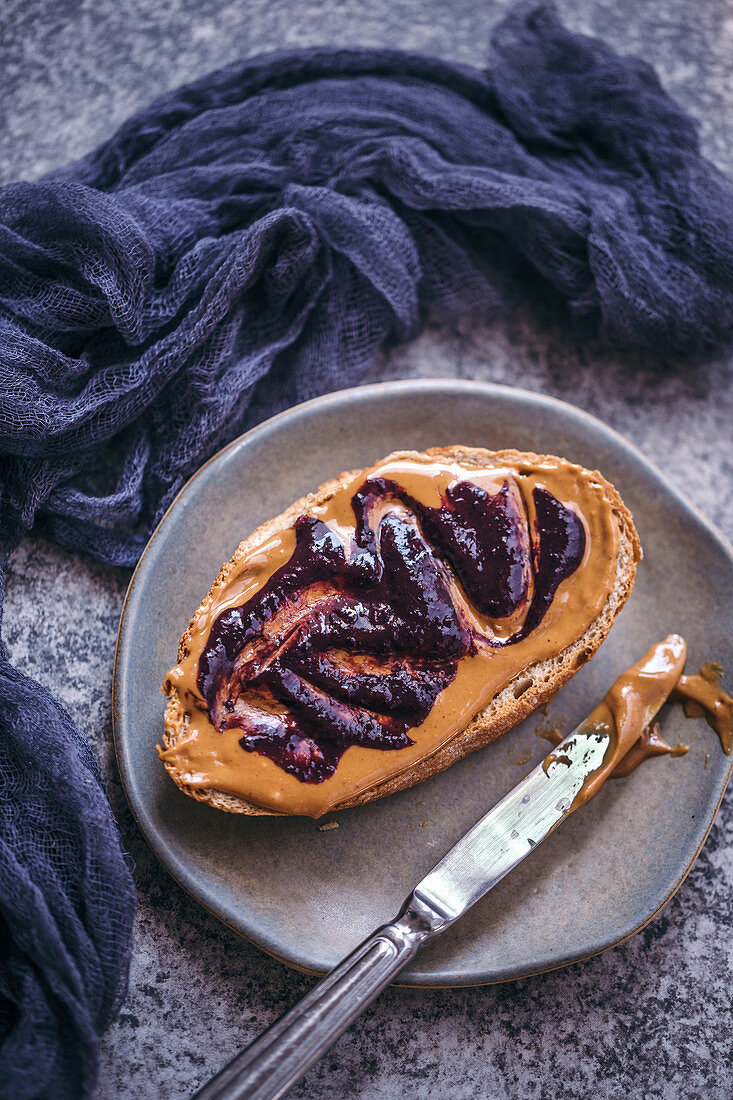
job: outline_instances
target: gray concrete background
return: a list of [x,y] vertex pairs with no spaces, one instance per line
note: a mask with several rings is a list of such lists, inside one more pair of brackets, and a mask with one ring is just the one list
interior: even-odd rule
[[[645,932],[605,955],[558,972],[498,987],[436,991],[388,990],[293,1092],[292,1097],[343,1100],[499,1098],[688,1097],[729,1098],[733,1093],[731,982],[733,975],[733,800],[729,794],[699,861],[675,898]],[[273,961],[220,925],[179,889],[155,861],[133,824],[116,775],[111,744],[110,686],[114,639],[128,575],[30,538],[14,556],[8,583],[5,630],[12,658],[57,693],[96,746],[125,842],[136,862],[139,909],[129,994],[121,1016],[103,1039],[97,1100],[186,1096],[310,986],[311,981]],[[321,43],[380,44],[429,51],[481,65],[490,29],[506,6],[503,2],[420,0],[322,0],[159,0],[5,0],[0,7],[0,181],[33,177],[89,150],[153,95],[240,56],[278,47]],[[728,535],[733,535],[733,389],[731,365],[723,360],[695,369],[575,344],[545,317],[527,308],[500,324],[456,323],[430,327],[420,339],[379,359],[370,378],[454,376],[510,383],[570,400],[623,432]],[[700,120],[706,153],[726,171],[732,168],[733,5],[725,0],[690,5],[686,0],[561,0],[560,10],[570,27],[605,37],[616,49],[641,55],[656,66],[668,90]],[[52,614],[56,623],[52,642],[44,626]]]

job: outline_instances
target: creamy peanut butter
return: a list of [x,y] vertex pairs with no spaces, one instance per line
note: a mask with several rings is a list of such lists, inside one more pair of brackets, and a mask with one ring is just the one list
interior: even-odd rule
[[[672,747],[663,739],[658,722],[647,720],[665,700],[681,703],[687,718],[703,718],[718,733],[725,754],[733,752],[733,698],[719,686],[723,668],[716,662],[707,662],[697,675],[682,675],[686,649],[682,638],[672,635],[650,649],[642,660],[625,672],[614,684],[604,699],[579,728],[583,731],[594,730],[611,733],[611,742],[601,769],[594,774],[576,799],[575,806],[581,805],[594,795],[606,779],[626,777],[648,758],[665,754],[675,757],[687,755],[690,747],[682,742]],[[537,734],[557,747],[567,736],[554,726],[543,723],[537,729]],[[704,767],[708,766],[710,754],[706,754]],[[554,759],[552,753],[545,761]]]
[[733,697],[724,691],[720,685],[722,667],[716,662],[707,662],[696,675],[682,676],[676,685],[673,699],[682,703],[686,717],[704,717],[708,724],[719,736],[724,751],[728,756],[733,750]]
[[[462,656],[439,666],[430,656],[390,655],[387,671],[398,681],[407,662],[428,684],[439,672],[446,680],[423,720],[405,730],[389,725],[395,747],[386,749],[353,743],[342,753],[332,773],[318,782],[305,782],[260,751],[245,751],[247,731],[251,716],[259,731],[272,727],[281,739],[290,699],[302,707],[305,690],[322,702],[324,693],[313,689],[311,679],[345,669],[368,680],[377,691],[382,656],[351,652],[344,641],[324,655],[304,645],[300,666],[281,667],[293,638],[323,622],[332,629],[334,591],[343,599],[345,580],[313,583],[284,598],[230,665],[234,687],[212,688],[207,701],[202,688],[202,657],[211,664],[216,627],[221,633],[222,616],[263,596],[294,556],[303,525],[275,534],[241,559],[236,574],[214,588],[193,618],[185,656],[166,678],[164,691],[175,685],[184,713],[185,734],[171,748],[159,749],[161,759],[186,785],[240,796],[267,810],[317,817],[431,755],[459,731],[507,685],[532,664],[556,656],[579,639],[602,610],[615,583],[618,566],[619,523],[605,485],[586,470],[560,459],[549,458],[531,462],[500,455],[496,464],[482,467],[418,457],[382,463],[344,483],[328,500],[306,511],[307,523],[330,536],[334,546],[353,570],[364,539],[364,526],[354,509],[368,509],[368,533],[380,544],[385,561],[388,548],[410,537],[424,556],[425,534],[450,495],[455,508],[467,507],[470,486],[483,493],[488,506],[501,497],[502,516],[518,517],[506,536],[514,553],[500,581],[522,595],[506,614],[502,601],[476,598],[494,559],[455,544],[469,563],[461,581],[451,566],[451,549],[434,556],[430,583],[445,583],[462,637],[470,639]],[[582,556],[553,591],[547,577],[552,558],[541,542],[547,500],[554,500],[582,535]],[[360,729],[374,720],[374,713],[340,704],[340,713],[358,714]],[[365,486],[391,486],[365,503]],[[223,729],[228,710],[242,725]],[[272,684],[277,664],[277,692],[261,688],[262,683]],[[218,717],[218,728],[212,721],[212,705]]]
[[612,778],[623,778],[631,774],[641,763],[652,757],[662,755],[668,755],[674,758],[686,755],[689,750],[689,746],[680,742],[675,746],[669,745],[664,739],[658,722],[653,721],[642,730],[640,737],[615,768],[612,774]]
[[670,635],[650,649],[641,660],[635,663],[615,681],[601,702],[582,723],[578,732],[600,732],[610,734],[610,743],[601,766],[586,781],[573,803],[574,809],[591,799],[611,775],[624,773],[617,770],[647,728],[663,703],[669,696],[681,676],[686,657],[686,644],[679,635]]

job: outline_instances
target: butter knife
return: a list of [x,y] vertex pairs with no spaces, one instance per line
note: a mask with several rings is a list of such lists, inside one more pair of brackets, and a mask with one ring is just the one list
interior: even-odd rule
[[[395,920],[377,930],[311,989],[307,994],[195,1094],[195,1100],[274,1100],[282,1096],[323,1054],[414,957],[421,945],[445,931],[530,853],[581,803],[589,781],[611,767],[613,733],[609,726],[592,721],[596,712],[558,745],[537,767],[469,830],[416,886]],[[645,698],[644,719],[650,722],[664,702],[672,685],[664,684]],[[643,668],[651,653],[634,668]],[[610,691],[625,683],[623,676]]]

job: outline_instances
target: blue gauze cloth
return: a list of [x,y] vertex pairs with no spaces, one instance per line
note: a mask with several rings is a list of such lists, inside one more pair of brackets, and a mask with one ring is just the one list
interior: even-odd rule
[[[532,3],[513,10],[496,29],[488,73],[413,54],[382,50],[320,49],[277,54],[239,62],[166,95],[128,121],[112,139],[81,161],[38,182],[12,184],[0,191],[0,549],[3,561],[30,528],[62,544],[127,567],[136,561],[154,525],[190,474],[216,450],[254,422],[292,403],[360,380],[384,342],[413,338],[427,316],[505,313],[524,295],[552,295],[555,311],[579,332],[673,356],[704,356],[731,337],[733,292],[732,203],[724,178],[700,157],[696,125],[662,90],[650,66],[562,28],[552,8]],[[50,694],[12,667],[2,649],[0,672],[0,1097],[79,1098],[89,1093],[95,1076],[97,1040],[124,997],[134,906],[132,882],[93,758],[83,738]]]

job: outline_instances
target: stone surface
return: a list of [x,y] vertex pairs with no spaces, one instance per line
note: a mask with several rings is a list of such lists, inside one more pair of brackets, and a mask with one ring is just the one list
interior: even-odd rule
[[[624,946],[571,968],[504,986],[457,990],[388,990],[291,1093],[296,1098],[530,1098],[646,1096],[728,1098],[733,1092],[730,991],[733,972],[733,801],[729,794],[699,860],[678,894],[656,920]],[[57,693],[98,752],[127,848],[135,858],[139,908],[129,994],[120,1018],[103,1039],[97,1100],[186,1096],[310,986],[312,979],[296,974],[236,937],[182,892],[157,863],[135,828],[119,785],[111,744],[110,682],[116,628],[128,574],[29,539],[12,559],[4,630],[13,659]],[[465,0],[304,1],[294,0],[131,0],[123,5],[110,0],[5,0],[0,13],[0,180],[31,178],[91,148],[136,108],[158,93],[236,57],[265,49],[327,42],[395,45],[481,63],[489,31],[506,4]],[[489,324],[474,320],[429,327],[419,340],[381,356],[370,378],[458,376],[509,383],[561,397],[599,416],[629,438],[730,537],[733,533],[733,388],[730,364],[722,360],[696,369],[574,343],[540,310],[524,309],[505,322]],[[683,0],[649,0],[644,4],[565,0],[558,6],[571,27],[603,36],[616,48],[641,55],[657,67],[667,88],[701,121],[706,152],[724,170],[732,167],[733,10],[727,0],[692,7]]]

